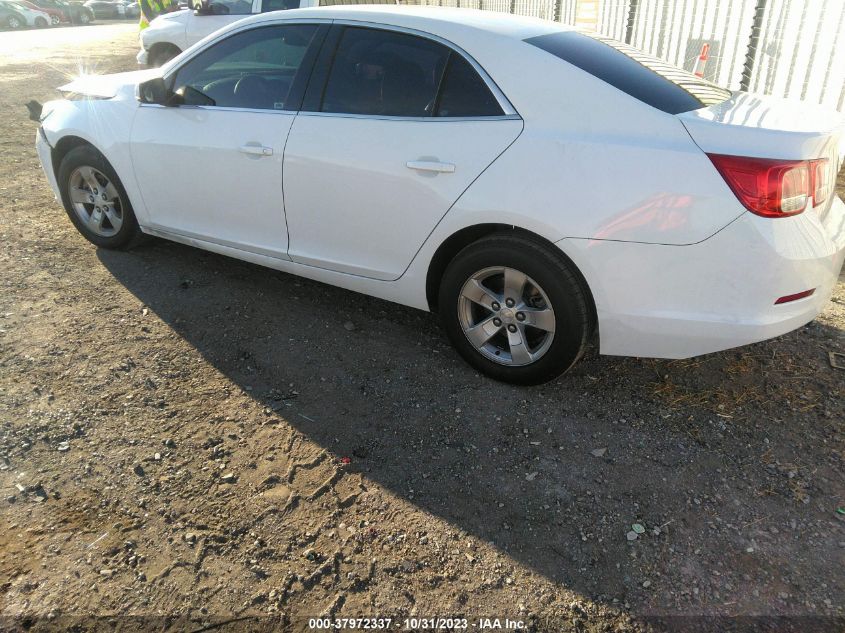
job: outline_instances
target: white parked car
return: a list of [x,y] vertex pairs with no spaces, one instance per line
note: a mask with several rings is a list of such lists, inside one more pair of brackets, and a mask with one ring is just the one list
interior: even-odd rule
[[845,258],[845,207],[832,190],[842,156],[843,120],[837,112],[722,89],[615,42],[545,21],[470,10],[400,7],[337,7],[288,11],[251,17],[202,41],[160,69],[80,79],[62,89],[78,97],[44,104],[37,140],[38,153],[50,183],[77,229],[100,248],[128,248],[143,232],[440,314],[450,340],[469,363],[497,379],[527,384],[549,380],[573,365],[596,332],[601,354],[686,358],[780,335],[811,321],[827,303]]
[[197,0],[197,9],[186,9],[161,15],[152,21],[148,28],[141,31],[140,37],[141,49],[137,56],[139,65],[156,67],[160,66],[203,38],[218,30],[250,15],[274,11],[323,6],[329,4],[396,4],[397,0],[335,0]]

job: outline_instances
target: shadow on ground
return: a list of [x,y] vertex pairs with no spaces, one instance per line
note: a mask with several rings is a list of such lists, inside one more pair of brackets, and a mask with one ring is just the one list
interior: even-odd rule
[[[432,315],[178,245],[158,241],[131,253],[99,252],[99,258],[115,278],[238,386],[270,405],[273,393],[299,392],[283,413],[291,424],[336,455],[352,457],[353,468],[419,507],[488,542],[548,578],[596,600],[622,605],[641,615],[672,613],[798,615],[825,614],[810,578],[829,578],[824,595],[842,595],[840,558],[829,555],[841,545],[831,508],[842,488],[840,457],[810,453],[809,438],[832,437],[841,409],[841,379],[826,368],[825,348],[842,342],[842,331],[816,323],[776,341],[681,363],[589,356],[568,376],[540,388],[519,388],[492,382],[466,367],[447,344]],[[633,543],[625,537],[635,522],[648,530]],[[789,371],[801,380],[783,380]]]

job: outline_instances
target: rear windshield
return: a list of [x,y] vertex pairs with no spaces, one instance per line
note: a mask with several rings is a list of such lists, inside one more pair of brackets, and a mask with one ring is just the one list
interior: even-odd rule
[[662,111],[672,114],[677,114],[721,103],[730,98],[731,92],[693,74],[650,56],[635,48],[597,34],[574,31],[564,31],[530,38],[525,41],[587,72],[635,98]]

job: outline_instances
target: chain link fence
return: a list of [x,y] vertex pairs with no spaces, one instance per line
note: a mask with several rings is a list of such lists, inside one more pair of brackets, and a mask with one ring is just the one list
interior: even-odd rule
[[733,90],[744,90],[827,105],[841,110],[845,109],[845,46],[839,45],[838,36],[845,24],[845,0],[409,0],[410,4],[472,8],[531,16],[589,28],[627,43]]

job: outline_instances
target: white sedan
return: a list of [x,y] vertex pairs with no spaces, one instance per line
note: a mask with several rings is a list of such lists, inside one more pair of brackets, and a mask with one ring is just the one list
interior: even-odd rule
[[681,359],[781,335],[811,321],[827,303],[845,258],[845,206],[832,191],[842,152],[843,120],[837,112],[748,94],[732,93],[611,40],[546,21],[471,10],[354,6],[295,10],[257,15],[210,35],[159,69],[82,78],[62,89],[75,97],[44,104],[36,142],[49,182],[80,233],[101,248],[126,249],[147,233],[440,314],[445,331],[460,354],[476,368],[499,380],[532,385],[553,378],[573,365],[595,335],[601,353]]

